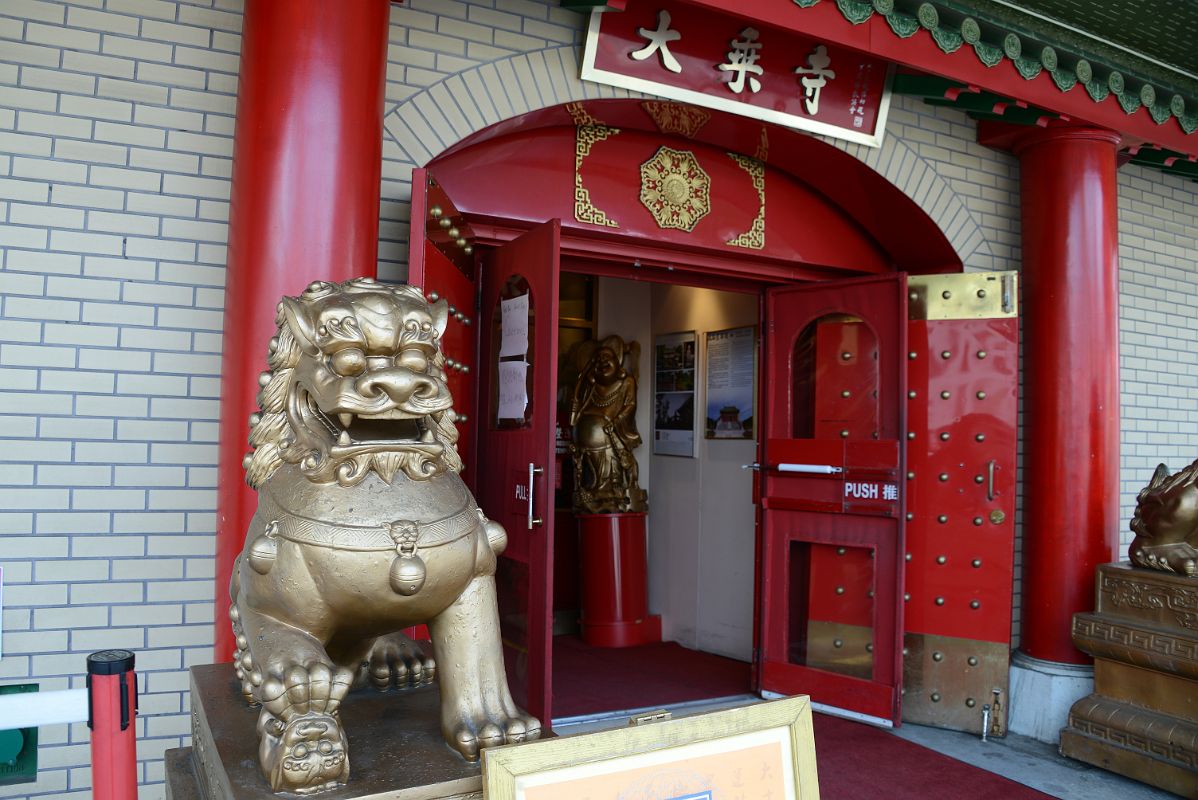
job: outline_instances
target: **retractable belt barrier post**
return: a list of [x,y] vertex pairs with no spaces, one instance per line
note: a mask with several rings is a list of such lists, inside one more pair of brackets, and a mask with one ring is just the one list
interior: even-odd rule
[[136,800],[137,790],[135,717],[137,712],[137,683],[134,668],[134,654],[126,650],[109,650],[93,653],[87,657],[87,679],[89,715],[88,726],[91,730],[91,746],[94,800]]

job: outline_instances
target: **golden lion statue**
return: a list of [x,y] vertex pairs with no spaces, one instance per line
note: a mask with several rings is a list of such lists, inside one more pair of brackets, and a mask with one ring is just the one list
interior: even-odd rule
[[1136,510],[1129,527],[1136,535],[1129,548],[1129,557],[1138,566],[1173,572],[1198,578],[1198,460],[1187,467],[1172,475],[1165,464],[1159,464],[1151,481],[1138,495]]
[[348,747],[337,709],[349,689],[368,683],[381,690],[418,685],[433,680],[434,662],[398,631],[427,622],[440,670],[441,729],[448,744],[472,761],[483,747],[538,737],[541,723],[515,706],[506,683],[493,574],[507,538],[502,526],[486,518],[458,475],[457,435],[440,339],[449,316],[444,300],[430,306],[416,288],[386,286],[363,277],[340,284],[313,282],[300,297],[282,299],[259,395],[260,412],[251,416],[250,453],[246,458],[247,482],[259,491],[259,504],[232,574],[230,612],[237,648],[234,666],[247,702],[259,705],[260,763],[274,790],[308,794],[347,782],[349,771]]

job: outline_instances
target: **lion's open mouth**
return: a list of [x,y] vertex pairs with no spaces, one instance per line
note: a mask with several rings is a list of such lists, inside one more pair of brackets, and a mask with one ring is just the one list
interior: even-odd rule
[[317,406],[313,397],[305,391],[300,408],[304,423],[311,430],[318,431],[328,436],[333,447],[340,449],[347,448],[394,449],[441,449],[435,437],[431,419],[425,415],[416,416],[397,409],[372,414],[336,413],[326,413]]

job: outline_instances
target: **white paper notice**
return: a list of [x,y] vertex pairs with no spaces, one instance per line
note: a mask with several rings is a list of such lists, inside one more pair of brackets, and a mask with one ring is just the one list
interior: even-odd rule
[[528,293],[517,297],[501,300],[501,337],[499,357],[522,356],[528,352],[528,328],[529,298]]
[[498,408],[497,417],[501,419],[511,419],[524,420],[528,400],[526,382],[527,362],[499,362],[498,367]]

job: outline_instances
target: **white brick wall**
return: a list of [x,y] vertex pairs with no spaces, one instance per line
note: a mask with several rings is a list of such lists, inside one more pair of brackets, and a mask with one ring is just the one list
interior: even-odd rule
[[[0,558],[6,581],[1,681],[38,681],[46,690],[80,685],[84,654],[110,645],[135,648],[145,681],[138,729],[143,798],[162,796],[162,750],[188,743],[185,667],[211,661],[215,474],[226,225],[240,24],[239,0],[1,0],[0,5]],[[1126,166],[1120,176],[1124,409],[1124,523],[1137,490],[1160,459],[1176,468],[1198,454],[1198,427],[1186,420],[1198,399],[1198,379],[1189,377],[1198,320],[1188,289],[1198,231],[1196,185]],[[411,100],[411,123],[445,140],[530,102],[525,98],[473,99],[520,54],[545,52],[540,64],[565,64],[581,38],[582,17],[550,0],[410,0],[392,9],[386,99],[389,121]],[[976,145],[973,123],[963,114],[896,97],[885,149],[841,146],[926,203],[972,270],[1019,267],[1017,166],[1012,158]],[[384,132],[380,259],[384,278],[405,274],[411,171],[423,150],[402,120]],[[0,789],[0,797],[83,795],[90,781],[87,728],[78,725],[43,729],[39,783]],[[613,96],[610,90],[587,87],[588,96]]]
[[[135,649],[143,677],[138,749],[144,798],[162,796],[162,750],[184,744],[188,727],[185,666],[211,661],[216,438],[228,188],[240,23],[239,4],[103,0],[73,3],[6,0],[0,6],[0,393],[0,557],[5,572],[4,649],[0,681],[38,681],[44,690],[80,686],[86,653],[115,645]],[[88,730],[75,724],[42,729],[39,782],[0,789],[0,796],[85,794],[90,783]]]
[[1124,557],[1132,536],[1127,525],[1134,510],[1136,493],[1148,482],[1157,463],[1165,462],[1174,472],[1198,458],[1198,257],[1198,184],[1130,164],[1119,170],[1120,352],[1122,418],[1121,529]]

